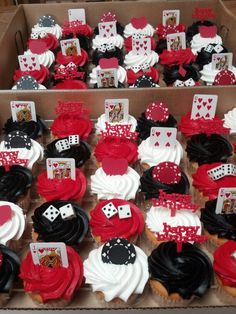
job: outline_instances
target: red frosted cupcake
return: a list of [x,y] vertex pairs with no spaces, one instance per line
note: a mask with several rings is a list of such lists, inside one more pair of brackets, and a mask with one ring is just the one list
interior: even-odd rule
[[57,63],[60,64],[67,65],[72,62],[73,63],[79,66],[84,66],[88,61],[88,56],[87,52],[83,49],[81,47],[81,55],[63,55],[61,51],[57,53],[56,60]]
[[48,68],[41,64],[40,66],[40,70],[28,71],[21,71],[21,69],[20,68],[16,70],[14,74],[13,79],[15,82],[19,80],[22,76],[29,75],[31,76],[40,84],[46,85],[46,83],[49,78],[50,74]]
[[144,75],[146,75],[152,78],[155,83],[158,83],[159,79],[159,74],[158,70],[154,67],[149,67],[146,69],[128,69],[127,72],[127,81],[129,85],[131,85],[135,84],[136,80]]

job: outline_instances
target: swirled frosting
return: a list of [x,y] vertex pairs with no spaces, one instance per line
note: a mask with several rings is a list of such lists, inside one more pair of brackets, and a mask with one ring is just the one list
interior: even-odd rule
[[22,76],[26,75],[30,75],[31,76],[40,84],[41,84],[46,81],[49,77],[49,72],[48,68],[43,65],[40,65],[40,70],[28,71],[21,71],[20,68],[16,70],[14,74],[13,79],[15,82],[19,80]]
[[218,35],[212,38],[205,38],[200,35],[200,33],[199,33],[195,35],[194,35],[192,39],[190,44],[191,46],[191,48],[194,54],[197,54],[197,52],[202,51],[200,50],[204,47],[207,47],[208,44],[222,44],[222,38]]
[[82,171],[76,168],[76,178],[77,179],[73,180],[69,178],[65,179],[48,179],[46,170],[38,175],[36,185],[38,194],[44,198],[48,201],[61,200],[77,200],[82,199],[86,191],[87,184],[86,182],[86,178]]
[[197,56],[193,54],[191,49],[189,48],[185,48],[187,49],[181,49],[177,51],[173,51],[163,50],[162,54],[160,54],[160,64],[171,66],[176,65],[189,64],[195,61],[196,57]]
[[134,34],[141,34],[145,36],[145,37],[148,36],[152,37],[154,34],[155,30],[152,25],[148,24],[143,28],[136,28],[131,24],[133,23],[130,23],[126,25],[124,31],[124,37],[127,38],[133,35]]
[[92,63],[96,65],[96,67],[99,63],[99,60],[103,58],[110,59],[110,58],[114,58],[118,59],[119,65],[122,65],[123,63],[123,59],[124,59],[122,50],[117,47],[114,48],[116,49],[108,50],[104,51],[106,52],[101,51],[98,49],[94,50],[92,54]]
[[[89,221],[86,212],[75,203],[71,202],[64,201],[58,200],[54,200],[56,201],[47,202],[43,204],[39,207],[35,209],[34,214],[31,218],[33,222],[33,231],[38,234],[37,241],[50,242],[63,242],[69,245],[77,245],[82,242],[88,231],[88,225]],[[53,206],[59,210],[60,207],[68,205],[68,203],[72,205],[75,215],[73,218],[66,220],[63,219],[61,215],[58,215],[56,219],[52,222],[46,218],[43,214],[49,206]]]
[[135,73],[132,69],[127,70],[127,80],[129,85],[135,84],[138,78],[143,77],[141,76],[146,75],[152,78],[152,80],[156,83],[158,83],[159,79],[159,74],[158,70],[154,67],[150,67],[149,69],[145,70],[139,70],[139,71]]
[[141,163],[143,163],[147,164],[151,167],[165,161],[169,161],[179,165],[181,160],[183,156],[183,149],[181,144],[177,141],[175,147],[171,148],[167,147],[161,148],[155,147],[150,143],[151,139],[149,136],[147,139],[143,140],[139,146],[138,147],[138,157],[141,161]]
[[29,39],[27,44],[28,44],[29,48],[32,43],[36,43],[38,40],[41,44],[41,42],[45,43],[46,47],[46,49],[50,50],[54,51],[53,50],[57,49],[58,45],[59,47],[59,42],[55,35],[54,35],[50,33],[48,33],[46,37],[38,39]]
[[95,174],[91,176],[91,190],[93,194],[97,194],[98,200],[103,199],[109,199],[116,198],[120,199],[129,200],[135,199],[136,194],[139,187],[139,181],[140,177],[138,173],[133,169],[129,166],[127,172],[123,175],[108,175],[103,171],[102,166],[96,170]]
[[216,162],[227,162],[228,159],[232,154],[233,149],[232,146],[228,140],[221,136],[216,134],[213,134],[209,136],[205,134],[199,134],[197,135],[193,135],[187,143],[186,152],[187,152],[187,156],[191,162],[196,162],[200,165],[209,163],[208,164]]
[[[125,201],[120,199],[112,199],[99,202],[90,213],[90,226],[93,236],[99,237],[103,243],[113,238],[117,237],[124,238],[129,240],[133,237],[141,234],[143,230],[144,226],[144,220],[142,212],[137,206],[130,202]],[[118,208],[118,206],[129,205],[131,210],[131,217],[124,219],[120,219],[118,215],[116,215],[108,219],[103,212],[102,209],[105,206],[111,201],[115,207]]]
[[225,114],[224,115],[224,127],[229,128],[230,130],[230,134],[235,134],[236,132],[236,108],[233,108],[233,109],[229,111]]
[[132,294],[142,294],[143,291],[149,277],[148,273],[147,256],[139,247],[135,246],[136,256],[134,264],[123,265],[109,264],[103,262],[101,256],[103,245],[97,249],[91,251],[88,257],[84,262],[84,274],[87,284],[91,284],[93,292],[99,291],[104,294],[105,301],[109,302],[116,298],[118,298],[126,302]]
[[98,49],[101,45],[106,44],[112,44],[120,49],[122,49],[124,42],[124,40],[122,36],[118,34],[116,36],[112,36],[108,38],[100,36],[101,35],[96,35],[94,39],[92,41],[92,49]]
[[[210,63],[212,60],[212,55],[217,52],[213,49],[218,45],[216,44],[210,44],[207,46],[213,46],[213,48],[211,52],[207,51],[207,47],[203,47],[198,53],[196,60],[196,62],[199,66],[201,68],[206,64]],[[223,45],[222,47],[222,51],[219,53],[227,53],[228,51]]]
[[169,294],[177,293],[184,299],[189,299],[193,296],[202,297],[204,294],[210,287],[213,275],[211,263],[207,255],[197,247],[189,243],[183,243],[182,251],[178,254],[175,242],[167,242],[165,243],[161,243],[151,254],[148,258],[148,263],[151,280],[160,282],[166,289]]
[[[217,70],[213,70],[212,67],[212,63],[211,63],[204,65],[203,69],[200,72],[201,76],[201,80],[205,82],[208,85],[212,85],[214,82],[216,75],[221,71]],[[233,67],[229,70],[232,71],[236,76],[236,67],[232,66]]]
[[127,69],[130,69],[131,67],[138,66],[143,66],[144,64],[148,64],[149,66],[150,67],[155,65],[159,61],[159,57],[157,53],[154,51],[150,51],[152,52],[148,55],[137,55],[132,52],[134,51],[130,51],[129,53],[125,55],[124,63]]
[[35,24],[37,25],[34,25],[31,31],[33,33],[39,33],[43,31],[47,32],[45,33],[50,33],[54,35],[58,39],[60,39],[62,36],[62,28],[57,24],[53,25],[55,26],[49,27],[42,27],[38,25],[40,24]]
[[[41,64],[39,65],[44,65],[45,67],[50,68],[55,60],[55,56],[53,52],[49,50],[45,51],[45,52],[41,54],[37,54],[39,63]],[[28,50],[24,52],[24,55],[29,55],[34,54],[29,50]]]
[[[118,82],[123,83],[125,83],[127,80],[127,75],[126,71],[123,67],[119,66],[117,70],[117,76]],[[90,83],[92,84],[96,84],[98,83],[97,80],[97,70],[101,70],[101,68],[99,65],[95,67],[89,75],[90,79]]]
[[142,176],[140,180],[141,188],[141,192],[143,192],[145,196],[146,199],[157,198],[159,197],[159,190],[161,189],[165,191],[166,193],[171,194],[171,193],[188,194],[189,192],[189,187],[190,187],[188,179],[184,172],[181,172],[181,177],[180,181],[176,184],[166,184],[159,181],[153,179],[152,174],[154,167],[151,167],[151,168],[145,171]]
[[24,290],[29,293],[33,293],[38,294],[41,298],[43,303],[48,301],[62,298],[66,300],[70,300],[76,290],[78,290],[82,283],[83,279],[83,264],[82,260],[76,251],[72,247],[67,246],[66,248],[68,257],[68,261],[69,265],[68,268],[64,267],[49,267],[41,265],[35,265],[33,262],[31,252],[28,252],[27,256],[22,262],[20,269],[20,277],[24,282]]
[[9,241],[14,240],[19,240],[24,232],[26,223],[25,222],[25,217],[21,208],[15,204],[10,202],[2,201],[0,201],[0,211],[5,209],[1,209],[1,207],[6,206],[10,206],[12,213],[11,219],[10,219],[6,222],[0,226],[0,243],[6,245],[7,245]]
[[59,64],[66,65],[70,63],[71,62],[79,66],[84,66],[88,61],[88,56],[87,52],[83,49],[81,47],[81,55],[77,55],[67,56],[63,55],[61,51],[58,52],[56,58],[56,62]]

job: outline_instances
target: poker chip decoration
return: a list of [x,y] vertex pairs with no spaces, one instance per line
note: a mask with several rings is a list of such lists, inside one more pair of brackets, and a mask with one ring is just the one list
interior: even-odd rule
[[164,122],[168,120],[169,116],[169,110],[166,105],[162,102],[154,102],[150,104],[149,104],[145,112],[145,115],[148,120]]
[[135,88],[144,87],[159,87],[151,77],[147,75],[142,75],[142,76],[138,78],[135,82],[134,86]]
[[52,27],[56,25],[55,19],[51,16],[50,15],[46,15],[41,17],[40,18],[38,23],[40,27]]
[[235,75],[232,71],[228,70],[223,70],[219,72],[215,77],[213,85],[235,85],[236,81],[236,79]]
[[102,249],[101,256],[103,262],[105,263],[119,265],[123,265],[134,264],[136,258],[136,254],[135,247],[127,240],[123,238],[113,238],[105,244],[104,245]]
[[163,183],[166,184],[178,184],[181,178],[181,171],[180,167],[176,164],[172,162],[162,162],[155,166],[152,171],[152,175],[153,179]]
[[21,148],[25,148],[29,150],[31,147],[31,140],[26,133],[25,133],[21,131],[14,131],[6,135],[5,140],[5,144],[4,144],[7,149]]
[[24,75],[26,76],[22,76],[17,82],[16,85],[18,90],[35,90],[39,88],[39,84],[37,82],[33,77],[29,75]]

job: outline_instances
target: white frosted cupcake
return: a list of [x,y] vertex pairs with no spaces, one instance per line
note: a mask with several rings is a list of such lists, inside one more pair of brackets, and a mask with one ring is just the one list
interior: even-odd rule
[[230,129],[230,134],[236,134],[236,108],[233,108],[233,109],[229,111],[225,114],[224,115],[224,125],[222,125],[226,128]]
[[[213,70],[212,67],[212,63],[210,63],[205,65],[204,65],[203,69],[200,71],[201,77],[200,79],[206,83],[206,85],[213,85],[215,78],[220,71],[221,70]],[[236,75],[236,67],[232,66],[233,67],[229,70],[234,73],[235,77]]]
[[133,35],[134,34],[140,34],[143,36],[153,36],[155,31],[154,27],[152,25],[148,24],[146,17],[142,17],[138,18],[135,18],[131,19],[131,22],[125,26],[124,33],[124,37],[127,38]]
[[209,37],[209,38],[202,37],[200,33],[194,35],[190,44],[191,44],[191,48],[194,54],[196,54],[201,51],[201,49],[206,47],[210,44],[222,44],[222,38],[218,35],[217,34],[213,37]]
[[149,55],[137,55],[132,52],[134,51],[130,51],[129,53],[125,55],[124,63],[127,69],[130,69],[138,66],[140,67],[146,65],[148,66],[146,67],[151,67],[155,65],[159,61],[159,57],[157,53],[155,51],[151,51]]

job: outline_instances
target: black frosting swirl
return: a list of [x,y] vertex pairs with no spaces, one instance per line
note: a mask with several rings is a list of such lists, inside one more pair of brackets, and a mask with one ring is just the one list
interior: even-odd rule
[[31,121],[27,122],[25,121],[17,122],[13,122],[12,118],[9,118],[4,126],[3,131],[4,129],[5,134],[9,134],[10,132],[19,130],[27,134],[31,139],[35,139],[38,137],[42,136],[43,134],[46,130],[47,129],[44,121],[37,115],[37,122],[35,121]]
[[171,193],[188,194],[189,192],[189,187],[190,187],[188,179],[184,172],[181,172],[181,178],[178,184],[166,184],[159,181],[153,179],[152,175],[152,171],[154,167],[151,167],[151,168],[145,171],[140,179],[141,186],[141,190],[145,195],[145,199],[158,198],[159,196],[159,190],[161,189],[165,191],[166,193],[171,194]]
[[177,293],[184,299],[189,299],[194,295],[198,297],[203,296],[206,291],[210,287],[213,275],[211,263],[209,259],[205,253],[195,246],[189,243],[183,243],[182,252],[177,253],[176,243],[172,242],[167,242],[165,243],[161,243],[157,248],[153,250],[151,254],[148,258],[148,265],[151,279],[156,280],[162,284],[167,290],[169,294]]
[[[88,231],[89,220],[86,212],[75,203],[60,200],[43,203],[40,207],[36,208],[32,217],[33,223],[33,228],[36,233],[38,233],[38,240],[40,241],[51,242],[55,241],[59,242],[63,242],[69,245],[76,245],[82,242]],[[58,209],[63,206],[68,204],[72,204],[76,217],[68,220],[63,220],[60,214],[58,215],[56,219],[52,222],[42,215],[51,204]]]
[[12,250],[1,244],[0,245],[0,252],[2,255],[2,264],[0,267],[0,293],[9,293],[12,288],[14,282],[17,278],[19,273],[20,261],[19,257]]
[[221,162],[227,162],[228,158],[232,155],[232,145],[223,137],[219,135],[215,134],[210,135],[202,134],[192,135],[191,139],[187,143],[186,151],[188,157],[191,162],[196,162],[200,165],[208,163]]
[[[117,20],[116,24],[117,34],[121,35],[122,36],[123,36],[124,28]],[[99,31],[97,26],[94,30],[94,34],[97,35],[99,34]]]
[[68,139],[68,137],[64,137],[64,138],[57,139],[47,145],[45,151],[44,150],[45,158],[71,158],[75,159],[75,161],[76,167],[80,167],[90,158],[91,152],[90,146],[85,142],[80,140],[80,144],[78,145],[71,145],[70,149],[59,152],[56,147],[55,145],[59,140]]
[[166,50],[167,48],[167,40],[165,39],[161,39],[157,42],[157,46],[155,50],[158,54],[161,54],[165,48]]
[[176,66],[169,67],[165,65],[163,75],[163,79],[167,86],[174,84],[174,83],[176,80],[185,81],[191,78],[196,82],[199,81],[200,77],[200,74],[194,66],[190,65],[183,65],[183,67],[186,71],[186,73],[184,77],[179,73],[179,66],[178,65]]
[[143,140],[147,139],[150,135],[151,128],[154,127],[177,127],[177,122],[175,118],[170,114],[167,121],[163,122],[159,121],[154,121],[146,118],[145,113],[144,111],[139,118],[137,120],[137,126],[136,130],[139,134],[139,138]]
[[194,35],[197,35],[195,34],[199,33],[199,26],[211,26],[216,25],[212,22],[210,21],[206,21],[200,22],[202,21],[198,21],[196,22],[195,22],[190,26],[187,28],[186,34],[186,38],[187,42],[189,42],[190,43]]
[[17,202],[18,198],[25,195],[30,187],[32,183],[33,179],[33,176],[30,170],[22,166],[18,165],[15,165],[10,167],[9,171],[6,171],[4,167],[0,166],[0,200],[12,202]]
[[113,58],[117,58],[120,66],[121,64],[122,66],[124,58],[122,50],[117,47],[115,47],[115,50],[111,50],[111,51],[106,50],[105,52],[99,51],[98,49],[94,50],[93,54],[92,55],[92,63],[96,65],[96,67],[99,63],[99,60],[102,58],[107,58],[105,59]]
[[236,214],[215,214],[217,199],[210,201],[206,202],[205,206],[206,207],[201,209],[201,216],[200,220],[202,221],[204,227],[210,234],[215,235],[217,234],[219,238],[225,238],[231,240],[236,240]]
[[[199,65],[200,69],[202,69],[204,65],[211,63],[212,59],[212,55],[217,52],[213,49],[211,52],[206,51],[204,46],[198,54],[195,62]],[[220,53],[226,53],[229,51],[222,45],[221,45],[223,49]],[[209,44],[214,47],[219,45],[216,44]]]

